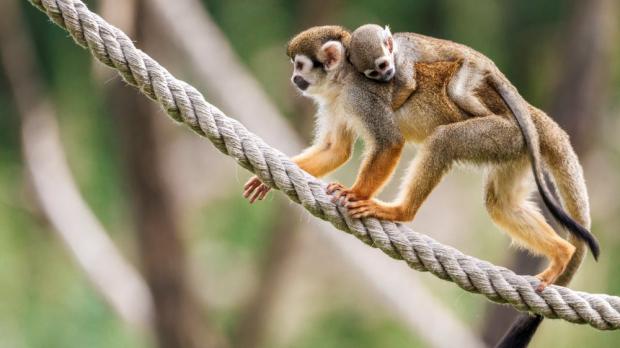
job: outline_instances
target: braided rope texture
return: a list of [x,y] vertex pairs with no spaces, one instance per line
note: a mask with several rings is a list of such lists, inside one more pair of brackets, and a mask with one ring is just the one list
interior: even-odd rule
[[620,297],[603,294],[591,294],[553,285],[549,286],[541,293],[534,291],[539,281],[531,276],[520,276],[509,270],[464,254],[456,249],[441,244],[428,236],[415,232],[403,224],[371,218],[351,219],[345,209],[334,204],[326,193],[324,183],[303,171],[284,154],[272,148],[237,121],[224,115],[219,109],[207,102],[201,93],[185,82],[177,79],[148,55],[136,48],[128,36],[88,9],[84,3],[78,0],[28,0],[37,8],[48,15],[55,24],[68,31],[77,44],[88,49],[98,60],[117,71],[127,83],[138,88],[141,92],[162,106],[171,118],[188,126],[198,134],[207,138],[223,153],[235,159],[239,165],[253,172],[265,183],[284,192],[290,199],[300,204],[312,214],[331,223],[337,228],[353,235],[368,245],[378,248],[393,258],[403,260],[412,268],[419,271],[427,271],[442,279],[453,282],[466,291],[482,294],[494,302],[508,304],[521,311],[527,311],[551,318],[560,318],[573,323],[588,324],[600,330],[620,329]]

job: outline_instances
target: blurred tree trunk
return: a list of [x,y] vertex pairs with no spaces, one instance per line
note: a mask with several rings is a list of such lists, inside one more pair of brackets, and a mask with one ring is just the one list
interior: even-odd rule
[[581,0],[576,2],[574,16],[571,20],[568,38],[560,62],[562,66],[551,107],[551,115],[571,137],[571,142],[578,153],[583,156],[588,150],[600,120],[603,106],[609,91],[610,75],[611,34],[614,20],[613,0]]
[[[557,58],[560,62],[561,66],[549,113],[571,137],[571,142],[581,158],[586,153],[599,124],[602,108],[608,92],[610,61],[609,43],[611,28],[612,0],[577,0],[574,5],[572,17],[566,31],[565,47],[558,48],[561,53]],[[518,314],[514,309],[504,306],[490,305],[485,321],[482,335],[486,344],[493,345],[499,340]],[[543,262],[543,258],[536,258],[523,251],[516,250],[509,267],[519,274],[537,274]]]
[[[268,328],[273,309],[278,300],[279,291],[283,285],[286,266],[297,251],[299,244],[296,240],[298,233],[299,218],[297,214],[286,213],[278,214],[278,218],[273,225],[270,240],[269,246],[263,255],[264,260],[261,269],[260,281],[254,294],[242,315],[234,336],[234,346],[238,348],[256,348],[264,346]],[[278,197],[279,211],[285,211],[289,203]]]
[[131,263],[127,261],[110,238],[102,225],[83,198],[69,168],[61,141],[54,108],[46,93],[44,84],[40,76],[36,53],[17,0],[6,0],[0,3],[0,13],[7,17],[0,23],[0,59],[14,97],[14,101],[21,120],[22,147],[25,168],[42,212],[59,238],[98,294],[111,306],[121,320],[146,334],[151,334],[152,305],[149,290],[141,276]]
[[[145,277],[153,295],[155,310],[154,320],[158,344],[160,348],[195,347],[217,347],[223,345],[223,341],[207,323],[199,305],[188,286],[187,257],[182,238],[182,234],[172,206],[172,201],[161,172],[161,158],[155,125],[156,110],[152,103],[128,88],[118,78],[108,85],[108,98],[106,103],[117,120],[119,139],[124,150],[125,174],[130,194],[135,226],[139,241],[139,251]],[[148,19],[142,7],[142,2],[138,0],[133,23],[135,35],[132,37],[144,45],[148,35],[143,35],[145,24]]]

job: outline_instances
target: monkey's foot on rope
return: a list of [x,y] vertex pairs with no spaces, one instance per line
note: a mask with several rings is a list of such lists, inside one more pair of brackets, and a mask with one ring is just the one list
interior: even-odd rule
[[378,219],[394,221],[409,221],[413,219],[413,216],[410,216],[402,206],[387,203],[374,199],[362,200],[353,202],[349,202],[346,206],[349,214],[352,218],[357,218],[374,217]]

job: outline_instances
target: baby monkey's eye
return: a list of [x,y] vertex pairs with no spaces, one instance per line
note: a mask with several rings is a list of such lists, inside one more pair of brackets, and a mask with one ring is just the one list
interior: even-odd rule
[[368,74],[369,77],[378,77],[379,73],[375,70],[374,70],[369,73]]
[[385,69],[387,67],[387,63],[385,62],[381,62],[383,63],[379,64],[378,68],[381,69]]
[[313,63],[313,67],[316,68],[323,67],[323,64],[317,60],[313,60],[312,63]]

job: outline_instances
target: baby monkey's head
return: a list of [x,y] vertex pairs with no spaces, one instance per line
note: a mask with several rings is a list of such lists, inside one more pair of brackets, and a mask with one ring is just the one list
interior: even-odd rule
[[355,30],[351,35],[349,54],[349,59],[356,69],[368,78],[383,81],[389,81],[395,76],[395,66],[394,57],[395,49],[393,37],[388,26],[383,28],[375,24],[366,24]]

